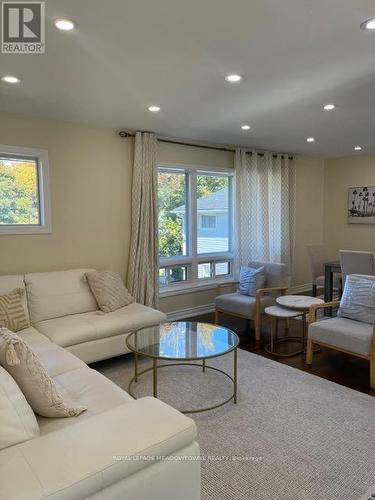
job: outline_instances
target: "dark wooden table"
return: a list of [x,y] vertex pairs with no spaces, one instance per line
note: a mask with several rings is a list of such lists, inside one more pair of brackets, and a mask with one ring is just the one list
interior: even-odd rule
[[[340,261],[332,261],[324,263],[325,269],[325,273],[324,296],[324,302],[331,302],[333,298],[333,289],[334,273],[341,273],[341,268]],[[330,308],[325,310],[325,314],[332,315],[332,309]]]

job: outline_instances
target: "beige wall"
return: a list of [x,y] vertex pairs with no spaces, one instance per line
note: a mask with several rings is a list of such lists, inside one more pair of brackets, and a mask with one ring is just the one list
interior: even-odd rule
[[52,234],[42,235],[32,235],[0,236],[0,274],[30,272],[63,269],[85,266],[102,268],[109,267],[124,274],[127,260],[129,242],[131,177],[132,167],[132,141],[120,139],[113,130],[83,127],[66,123],[14,115],[0,114],[0,143],[9,145],[48,149],[51,183],[52,217]]
[[324,228],[325,236],[325,240],[336,256],[339,249],[369,250],[375,252],[375,226],[368,224],[349,224],[347,221],[347,204],[348,188],[356,186],[375,186],[375,155],[371,155],[359,154],[359,155],[329,160],[325,161],[325,223]]
[[[9,114],[0,114],[0,140],[1,144],[48,149],[51,181],[52,215],[52,233],[47,235],[0,236],[0,274],[30,272],[71,268],[85,266],[101,268],[111,268],[125,275],[127,264],[130,237],[131,181],[133,153],[133,139],[119,139],[114,130],[93,128],[68,123]],[[322,241],[323,237],[323,185],[324,173],[322,160],[300,157],[296,157],[297,171],[296,251],[293,272],[295,285],[302,285],[310,281],[305,250],[306,243]],[[233,167],[233,153],[163,143],[159,143],[158,161],[220,167]],[[161,298],[161,309],[168,312],[213,303],[214,290],[209,290]]]

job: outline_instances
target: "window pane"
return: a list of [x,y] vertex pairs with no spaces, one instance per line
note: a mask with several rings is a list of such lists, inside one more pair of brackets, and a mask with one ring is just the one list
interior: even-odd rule
[[7,225],[40,225],[38,186],[38,169],[36,160],[28,159],[0,157],[0,224]]
[[215,276],[219,276],[228,275],[230,274],[230,262],[216,262],[215,265]]
[[209,262],[207,263],[202,263],[198,264],[198,277],[199,279],[210,278],[212,275],[211,267],[211,263]]
[[199,174],[197,178],[197,254],[221,252],[226,252],[230,250],[230,210],[229,212],[230,184],[229,177],[217,175],[207,175]]
[[187,255],[187,229],[188,225],[187,214],[187,186],[185,173],[171,173],[159,171],[158,176],[159,214],[159,252],[161,257],[169,257]]
[[177,282],[186,281],[187,279],[187,267],[185,266],[180,266],[178,267],[169,268],[168,271],[168,279],[169,283],[173,283]]
[[168,284],[167,279],[167,273],[166,268],[160,268],[159,271],[159,284],[160,286],[164,286]]

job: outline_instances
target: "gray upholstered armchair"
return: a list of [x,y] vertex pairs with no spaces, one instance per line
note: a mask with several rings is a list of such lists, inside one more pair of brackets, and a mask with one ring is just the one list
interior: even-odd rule
[[241,294],[237,289],[238,282],[234,282],[218,285],[217,296],[215,300],[215,322],[219,324],[219,317],[220,313],[225,313],[230,315],[255,321],[255,328],[256,340],[260,340],[261,336],[261,326],[265,308],[275,303],[276,297],[286,293],[289,285],[289,278],[286,264],[254,262],[251,262],[247,265],[254,268],[265,267],[266,279],[266,287],[258,290],[255,297]]
[[[375,325],[370,322],[356,320],[341,316],[323,320],[317,322],[317,312],[319,309],[336,307],[341,303],[337,302],[330,302],[311,306],[309,312],[309,324],[307,345],[306,362],[308,365],[312,365],[314,350],[314,344],[327,347],[336,350],[358,357],[369,360],[370,364],[370,384],[371,388],[375,388]],[[364,302],[363,296],[359,295],[353,299],[362,306]],[[352,275],[354,277],[372,278],[374,281],[374,276]]]

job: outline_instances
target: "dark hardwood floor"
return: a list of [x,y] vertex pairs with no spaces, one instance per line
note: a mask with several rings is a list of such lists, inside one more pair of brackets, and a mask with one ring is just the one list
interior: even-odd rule
[[[371,389],[369,385],[370,373],[369,362],[340,352],[322,348],[320,352],[314,354],[314,360],[311,367],[307,366],[303,354],[288,358],[276,357],[265,352],[264,345],[269,343],[269,323],[264,324],[261,342],[256,342],[253,322],[248,323],[244,320],[222,314],[220,317],[220,324],[231,329],[239,335],[240,341],[240,348],[318,376],[342,385],[370,395],[375,396],[375,389]],[[214,323],[214,313],[187,319],[193,321],[200,321],[210,323]],[[291,324],[291,333],[295,335],[300,335],[301,325],[299,321],[293,321]]]

